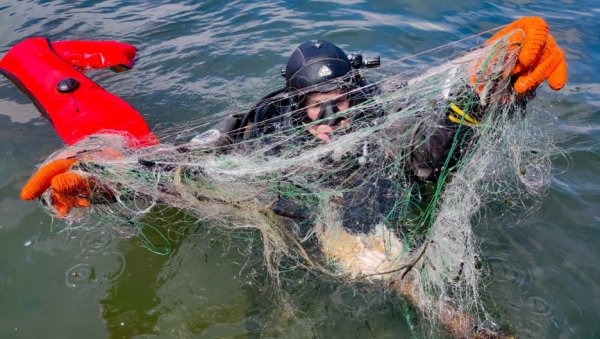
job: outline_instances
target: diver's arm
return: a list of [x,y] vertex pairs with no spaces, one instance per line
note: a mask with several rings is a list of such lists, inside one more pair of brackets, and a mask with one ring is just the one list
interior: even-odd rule
[[[446,105],[441,114],[435,113],[429,114],[432,118],[413,117],[399,123],[388,131],[393,136],[404,135],[403,145],[409,145],[406,157],[408,170],[417,177],[424,180],[435,180],[444,171],[456,163],[462,153],[474,140],[476,125],[485,118],[490,93],[489,89],[493,84],[481,83],[482,79],[487,79],[493,67],[488,61],[501,56],[493,46],[491,55],[482,56],[482,60],[474,64],[465,76],[468,84],[459,91],[470,95],[445,94]],[[506,37],[506,45],[499,48],[518,49],[516,64],[507,62],[512,68],[509,72],[505,72],[510,78],[514,94],[517,98],[512,114],[523,114],[527,101],[533,98],[536,88],[546,79],[551,89],[558,90],[565,85],[567,77],[567,67],[563,50],[557,45],[549,31],[547,23],[540,17],[525,17],[508,25],[486,42],[487,47]],[[469,98],[464,105],[455,98]],[[497,104],[502,102],[495,98]],[[419,126],[414,127],[417,122]]]
[[[438,179],[441,173],[451,169],[470,148],[477,138],[479,125],[490,123],[485,121],[490,113],[489,109],[495,107],[502,99],[494,99],[493,104],[480,97],[480,93],[465,80],[460,88],[441,92],[439,98],[431,104],[432,111],[424,111],[405,118],[398,119],[384,130],[387,139],[392,140],[396,148],[393,152],[398,156],[405,157],[407,173],[424,181],[433,181]],[[510,99],[511,105],[507,106],[509,116],[523,116],[528,101],[535,97],[535,91],[531,91],[522,95],[516,95],[509,89],[501,95],[515,95],[515,98]],[[399,113],[406,108],[402,105],[391,108],[390,112],[398,111]]]
[[[260,129],[270,125],[272,126],[281,122],[273,117],[280,117],[284,113],[277,107],[286,107],[289,103],[289,97],[284,93],[284,89],[279,89],[268,94],[260,100],[247,112],[229,116],[218,123],[210,129],[194,137],[190,141],[194,146],[209,147],[220,147],[255,138],[263,132],[259,132]],[[263,122],[268,121],[267,125]]]
[[[425,121],[421,120],[419,125],[409,137],[409,151],[406,160],[406,164],[411,174],[423,180],[428,181],[436,180],[443,171],[449,166],[453,166],[459,158],[457,156],[465,145],[463,145],[467,136],[471,134],[468,127],[462,128],[445,118],[438,123],[430,124]],[[461,139],[461,142],[453,147],[454,139]]]
[[[534,90],[547,79],[549,87],[554,90],[561,90],[567,81],[567,65],[564,51],[559,47],[551,34],[548,25],[542,17],[523,17],[504,27],[486,42],[486,46],[494,46],[506,38],[506,43],[509,50],[518,49],[518,57],[514,66],[510,71],[510,76],[514,79],[513,88],[517,94],[523,95]],[[478,68],[470,74],[471,83],[477,86],[477,79],[489,72],[485,65],[489,59],[486,55],[486,60],[478,64]],[[499,57],[496,53],[492,58]]]
[[458,124],[451,121],[443,114],[430,114],[426,119],[422,113],[401,120],[384,130],[387,139],[393,140],[397,147],[395,151],[396,156],[404,157],[407,171],[410,175],[425,181],[432,181],[437,179],[443,170],[456,164],[459,156],[470,143],[473,135],[471,127]]
[[234,115],[227,117],[208,130],[202,133],[197,135],[190,140],[190,144],[194,146],[209,147],[219,147],[231,144],[235,142],[235,135],[239,128],[241,121],[241,115]]

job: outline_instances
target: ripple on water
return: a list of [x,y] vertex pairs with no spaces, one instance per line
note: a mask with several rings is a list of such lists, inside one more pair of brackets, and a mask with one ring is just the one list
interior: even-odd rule
[[537,296],[533,296],[528,298],[524,302],[524,307],[530,310],[532,314],[543,316],[549,316],[552,312],[552,307],[542,298]]
[[539,296],[531,296],[524,299],[520,305],[520,308],[518,313],[519,319],[519,324],[522,332],[521,334],[534,337],[547,337],[560,332],[564,325],[561,320],[557,317],[554,307],[543,298]]
[[83,236],[80,242],[82,249],[87,250],[92,252],[99,251],[107,247],[111,243],[112,239],[112,234],[107,230],[98,230],[93,232],[88,233]]
[[524,264],[524,262],[520,260],[512,260],[510,261],[500,257],[492,257],[487,259],[491,271],[491,275],[494,280],[503,283],[508,283],[516,287],[531,286],[534,282],[534,275],[531,267]]
[[543,337],[551,332],[556,333],[559,327],[556,321],[556,316],[555,311],[551,304],[541,296],[533,296],[527,293],[535,284],[535,275],[532,267],[527,265],[524,260],[509,260],[499,257],[490,257],[488,261],[490,271],[490,275],[494,282],[494,293],[497,298],[511,301],[507,303],[507,312],[503,319],[508,321],[517,332],[521,336]]
[[65,274],[65,279],[66,285],[70,288],[77,289],[95,286],[101,287],[112,283],[121,277],[125,269],[126,264],[126,260],[123,254],[118,252],[108,252],[110,253],[95,254],[83,259],[88,263],[79,263],[68,269]]
[[88,264],[83,263],[79,263],[72,267],[67,270],[65,276],[66,285],[70,288],[78,289],[87,286],[91,284],[96,280],[95,275],[95,268]]
[[113,256],[114,256],[114,260],[113,264],[109,266],[111,269],[105,276],[110,284],[111,283],[116,280],[121,276],[125,269],[126,264],[126,260],[123,254],[119,253],[114,253]]

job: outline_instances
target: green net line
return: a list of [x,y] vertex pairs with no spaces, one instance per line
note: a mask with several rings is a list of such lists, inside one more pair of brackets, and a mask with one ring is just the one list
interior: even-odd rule
[[[151,252],[167,255],[172,249],[169,239],[160,229],[144,223],[143,219],[150,211],[168,207],[183,211],[197,221],[235,237],[236,232],[251,229],[261,234],[263,259],[270,276],[277,282],[292,265],[280,266],[283,258],[309,270],[348,280],[398,282],[419,309],[437,319],[447,307],[479,317],[479,321],[493,323],[481,302],[477,242],[473,233],[473,221],[486,203],[514,201],[523,205],[543,192],[551,175],[549,156],[555,149],[549,139],[535,124],[540,121],[524,112],[524,99],[516,96],[506,71],[513,68],[518,50],[504,41],[464,53],[426,70],[403,71],[397,64],[393,69],[367,70],[363,76],[374,80],[381,89],[380,94],[339,114],[353,118],[351,126],[332,133],[332,141],[326,143],[307,136],[307,128],[320,122],[304,123],[236,143],[209,147],[192,143],[158,145],[137,150],[126,148],[127,136],[115,133],[93,136],[75,145],[56,152],[48,160],[97,149],[115,149],[123,155],[119,159],[106,159],[99,153],[80,161],[77,171],[93,179],[95,190],[91,208],[73,211],[68,217],[71,227],[79,227],[91,218],[116,228],[129,227]],[[410,164],[417,149],[429,147],[436,130],[448,125],[451,104],[476,117],[479,123],[470,124],[464,114],[452,128],[453,133],[447,155],[433,182],[423,182],[411,174]],[[289,211],[301,211],[302,219],[276,213],[274,206],[284,201]],[[193,131],[194,125],[181,127]],[[304,113],[296,110],[289,115]]]

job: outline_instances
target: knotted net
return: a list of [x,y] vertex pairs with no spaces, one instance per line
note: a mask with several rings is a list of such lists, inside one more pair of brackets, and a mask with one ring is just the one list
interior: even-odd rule
[[[49,157],[48,161],[74,155],[81,159],[75,170],[92,181],[92,206],[69,213],[67,227],[74,228],[101,220],[103,224],[145,238],[143,219],[150,211],[166,207],[175,208],[227,234],[234,234],[238,230],[254,229],[261,235],[264,264],[274,281],[278,281],[281,259],[294,261],[307,269],[349,280],[384,281],[423,311],[440,321],[455,335],[467,334],[477,322],[490,321],[481,302],[480,287],[481,273],[476,240],[473,231],[485,203],[510,201],[517,205],[535,197],[547,187],[551,173],[549,157],[555,150],[539,124],[539,112],[524,114],[524,98],[517,97],[512,88],[510,72],[516,61],[519,46],[507,46],[507,39],[501,39],[495,44],[441,59],[438,66],[433,59],[427,70],[402,71],[399,63],[390,63],[387,68],[361,71],[375,83],[352,91],[371,91],[377,86],[377,94],[339,114],[351,123],[332,132],[330,143],[311,137],[307,129],[319,123],[295,119],[304,113],[300,110],[288,111],[288,124],[236,142],[217,145],[198,143],[163,144],[139,149],[128,148],[128,135],[109,133],[92,136]],[[441,163],[420,168],[421,152],[436,152],[432,147],[445,132],[450,134]],[[430,171],[431,183],[418,179],[420,169]],[[156,252],[169,249],[147,242]],[[51,197],[47,194],[44,198],[49,206]]]

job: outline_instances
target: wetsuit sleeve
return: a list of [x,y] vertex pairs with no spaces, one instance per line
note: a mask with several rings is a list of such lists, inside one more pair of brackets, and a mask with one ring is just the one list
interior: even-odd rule
[[261,135],[272,133],[283,128],[282,123],[286,113],[285,109],[291,109],[288,96],[283,93],[282,89],[270,93],[254,105],[252,109],[247,112],[230,116],[224,119],[209,130],[193,138],[190,142],[202,146],[210,147],[213,146],[217,147],[224,146],[255,138]]
[[[452,168],[460,160],[460,156],[470,149],[476,138],[476,130],[466,124],[458,123],[450,120],[450,99],[442,99],[438,104],[441,108],[436,113],[417,114],[398,123],[385,131],[388,138],[398,140],[399,156],[403,156],[406,160],[406,167],[409,174],[426,181],[433,181],[438,179],[441,173]],[[478,120],[483,120],[485,113],[485,109],[475,100],[472,107],[469,111],[469,115]],[[523,97],[517,100],[513,114],[524,114],[526,104],[533,96]],[[470,87],[465,90],[470,91]]]
[[235,136],[240,127],[241,116],[237,115],[227,117],[215,125],[210,129],[194,137],[189,142],[197,146],[216,147],[225,146],[231,144],[236,140]]
[[471,140],[472,132],[471,128],[457,125],[446,118],[441,118],[439,122],[430,124],[425,121],[421,120],[418,126],[409,138],[409,151],[406,158],[408,168],[413,175],[425,181],[432,181],[437,179],[444,169],[454,166],[459,159],[458,155],[462,153],[463,148],[467,147]]
[[[458,158],[454,156],[448,157],[452,153],[458,155],[464,143],[468,141],[471,129],[465,126],[460,127],[440,114],[427,119],[421,113],[417,115],[404,119],[386,129],[384,133],[389,140],[396,140],[397,148],[397,156],[403,157],[408,174],[426,181],[436,180],[444,167],[453,166]],[[460,142],[453,147],[455,139]],[[452,149],[459,145],[457,151]]]

